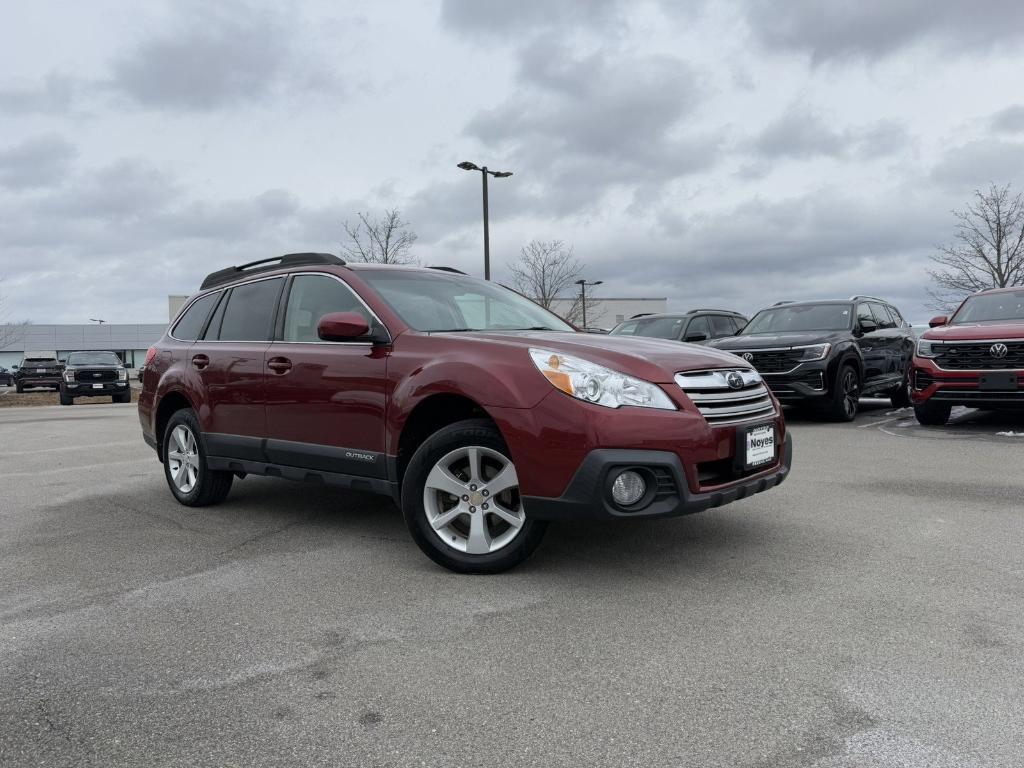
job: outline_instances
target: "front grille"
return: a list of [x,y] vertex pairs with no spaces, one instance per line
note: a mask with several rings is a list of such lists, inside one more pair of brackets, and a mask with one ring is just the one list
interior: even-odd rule
[[74,372],[77,381],[85,383],[98,383],[118,380],[118,372],[115,370],[105,369],[93,370],[85,369]]
[[803,354],[803,350],[751,350],[747,351],[732,351],[749,362],[759,371],[763,373],[778,373],[790,371],[798,365]]
[[1002,357],[995,357],[991,351],[996,342],[990,342],[959,344],[944,344],[939,347],[941,354],[934,358],[937,365],[943,369],[954,370],[1024,369],[1024,341],[1004,342],[1008,353]]
[[[772,399],[759,374],[749,369],[718,369],[706,371],[680,373],[675,376],[675,381],[692,401],[709,424],[716,425],[748,421],[774,416],[776,412]],[[735,387],[730,386],[730,379],[741,385]]]
[[928,388],[934,381],[934,379],[930,372],[918,368],[914,373],[914,385],[917,390],[923,390]]

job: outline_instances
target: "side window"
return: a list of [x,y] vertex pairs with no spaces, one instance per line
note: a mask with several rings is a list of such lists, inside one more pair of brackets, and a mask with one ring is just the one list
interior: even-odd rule
[[240,285],[233,288],[224,311],[218,339],[229,341],[267,341],[271,339],[272,321],[280,291],[284,281],[282,277]]
[[713,315],[709,317],[712,331],[712,338],[720,338],[734,335],[735,331],[735,327],[732,317],[721,315]]
[[295,275],[288,296],[282,341],[299,342],[315,342],[320,341],[318,333],[319,320],[326,314],[337,312],[355,312],[364,316],[370,324],[374,321],[351,289],[339,280],[319,275]]
[[220,328],[222,323],[223,317],[230,295],[230,289],[224,292],[213,314],[203,337],[204,340],[214,340],[218,338]]
[[895,323],[884,305],[872,302],[870,306],[879,328],[884,329],[891,329],[897,327]]
[[902,327],[905,321],[900,313],[897,308],[892,305],[886,305],[886,307],[898,327]]
[[702,335],[706,338],[711,338],[711,330],[706,316],[697,316],[691,320],[685,332],[684,341],[695,336]]
[[857,304],[857,322],[859,323],[865,321],[872,323],[876,323],[877,322],[867,303]]
[[175,325],[171,333],[174,338],[184,341],[194,341],[198,339],[213,307],[220,296],[220,292],[215,292],[202,297],[195,301],[185,312]]
[[732,320],[734,324],[736,333],[743,329],[746,325],[747,321],[738,317],[733,317]]

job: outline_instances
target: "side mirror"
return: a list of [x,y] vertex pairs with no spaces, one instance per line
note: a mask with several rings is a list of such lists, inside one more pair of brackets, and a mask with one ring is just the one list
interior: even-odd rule
[[327,341],[346,341],[356,339],[369,333],[369,324],[364,316],[355,312],[340,312],[327,314],[321,317],[318,323],[318,335],[320,339]]
[[948,321],[948,316],[944,315],[940,315],[932,318],[929,322],[929,327],[937,327],[946,325]]
[[862,332],[866,334],[871,333],[878,330],[878,325],[872,320],[861,320],[859,324]]
[[708,335],[701,333],[691,334],[685,337],[684,341],[690,343],[699,342],[708,340]]

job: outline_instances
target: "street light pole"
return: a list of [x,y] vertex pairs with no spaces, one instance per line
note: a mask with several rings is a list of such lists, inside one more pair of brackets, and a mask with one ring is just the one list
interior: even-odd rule
[[589,282],[584,279],[576,280],[576,284],[580,286],[581,294],[582,318],[582,325],[585,332],[587,328],[586,309],[586,288],[590,286],[596,286],[602,284],[604,281],[597,281]]
[[488,176],[489,175],[499,178],[511,177],[513,172],[501,171],[491,171],[486,166],[480,167],[468,161],[458,163],[458,168],[469,171],[481,171],[482,177],[483,227],[484,237],[484,274],[485,280],[490,280],[489,228]]

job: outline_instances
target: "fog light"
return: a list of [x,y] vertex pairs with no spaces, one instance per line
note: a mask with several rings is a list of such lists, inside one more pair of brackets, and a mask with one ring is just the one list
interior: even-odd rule
[[642,476],[636,472],[628,470],[620,473],[615,479],[612,485],[612,496],[616,503],[623,506],[628,506],[636,503],[642,498],[646,491],[646,484]]

